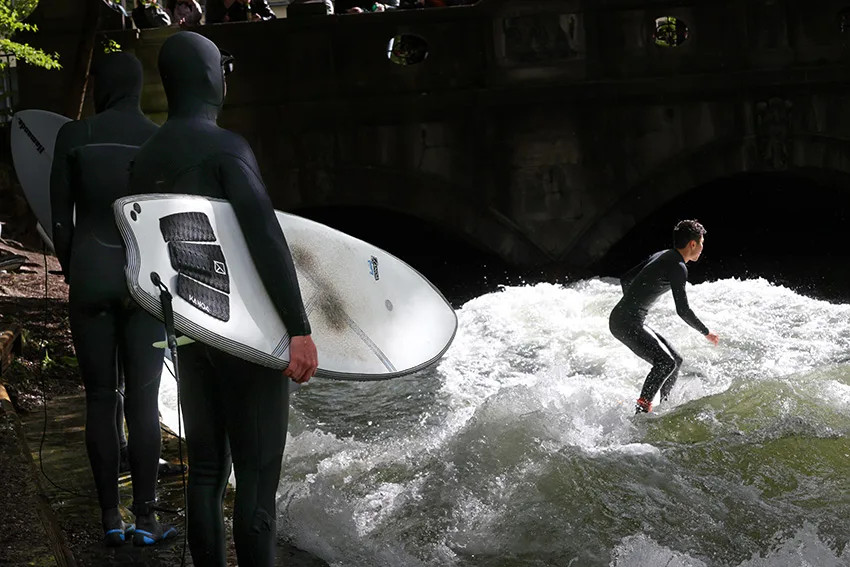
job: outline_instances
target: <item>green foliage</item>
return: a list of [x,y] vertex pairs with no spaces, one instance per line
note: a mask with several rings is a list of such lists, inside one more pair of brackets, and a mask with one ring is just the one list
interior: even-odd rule
[[115,41],[111,39],[107,38],[102,41],[103,49],[104,53],[112,53],[121,51],[121,46]]
[[[14,55],[17,60],[46,69],[57,69],[61,68],[58,54],[50,55],[39,49],[35,49],[28,45],[13,41],[14,35],[20,32],[37,32],[37,27],[24,21],[37,6],[39,0],[0,0],[0,52]],[[0,58],[0,70],[6,67],[7,63],[5,59]]]
[[55,360],[51,358],[49,354],[49,350],[45,349],[45,353],[43,358],[42,361],[42,369],[46,369],[56,364]]
[[71,368],[78,368],[79,364],[77,358],[72,356],[62,356],[57,359],[51,357],[47,348],[45,348],[44,355],[42,359],[42,369],[46,369],[55,366],[63,366]]

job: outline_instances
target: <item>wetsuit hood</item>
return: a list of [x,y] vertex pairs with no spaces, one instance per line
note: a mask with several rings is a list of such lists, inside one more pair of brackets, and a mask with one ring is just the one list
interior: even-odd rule
[[224,102],[225,88],[221,52],[213,42],[201,35],[194,32],[182,31],[171,36],[164,42],[159,54],[158,65],[169,108],[169,118],[198,118],[215,121]]
[[95,109],[95,113],[100,113],[108,109],[121,108],[132,110],[139,110],[143,79],[143,70],[140,61],[132,54],[125,52],[113,52],[105,55],[97,61],[93,68],[94,82],[93,92]]

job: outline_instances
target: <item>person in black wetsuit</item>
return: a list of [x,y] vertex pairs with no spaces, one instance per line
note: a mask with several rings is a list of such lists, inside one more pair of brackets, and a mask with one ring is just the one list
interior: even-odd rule
[[[158,394],[164,352],[151,345],[165,336],[162,324],[130,302],[123,270],[125,258],[122,242],[115,225],[111,202],[127,190],[129,158],[159,127],[142,114],[139,104],[142,87],[142,66],[130,53],[119,52],[105,55],[93,66],[95,116],[65,124],[57,135],[50,183],[54,246],[66,280],[70,284],[69,303],[71,332],[86,393],[86,444],[102,511],[102,521],[106,545],[120,545],[133,530],[133,526],[125,526],[118,510],[118,478],[123,428],[119,383],[125,381],[126,416],[130,437],[127,458],[132,476],[137,529],[133,539],[137,545],[149,544],[174,531],[160,526],[151,507],[155,499],[161,440],[158,409]],[[84,151],[84,147],[103,143],[128,144],[117,148]],[[72,223],[72,210],[77,206],[77,227]]]
[[649,308],[668,289],[672,291],[678,315],[687,323],[716,345],[719,337],[709,330],[690,309],[685,289],[688,272],[686,264],[699,258],[703,248],[705,229],[701,224],[693,220],[682,220],[674,228],[674,248],[657,252],[625,274],[621,279],[624,295],[611,312],[609,319],[609,327],[612,334],[641,358],[652,365],[636,404],[636,413],[651,412],[652,401],[660,389],[661,401],[666,400],[676,381],[683,359],[673,347],[659,334],[644,324]]
[[275,560],[276,535],[276,497],[287,430],[289,394],[287,377],[301,384],[312,378],[319,364],[289,247],[277,220],[250,145],[240,136],[217,126],[216,120],[225,98],[225,74],[231,70],[232,60],[207,38],[185,30],[172,35],[163,44],[157,61],[168,104],[168,119],[154,136],[142,146],[133,163],[130,178],[131,193],[191,193],[230,201],[259,276],[291,338],[289,367],[282,372],[245,361],[199,342],[179,347],[179,384],[188,451],[187,537],[195,566],[226,566],[222,500],[232,465],[237,477],[233,529],[239,567],[273,567]]

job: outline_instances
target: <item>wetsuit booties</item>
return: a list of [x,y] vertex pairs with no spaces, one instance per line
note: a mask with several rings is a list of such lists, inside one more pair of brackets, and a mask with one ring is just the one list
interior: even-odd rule
[[154,502],[148,502],[143,504],[138,504],[134,503],[131,510],[136,517],[136,528],[133,534],[133,542],[134,546],[147,546],[152,545],[164,540],[176,537],[178,531],[170,525],[159,523],[154,510]]
[[111,547],[122,546],[133,534],[136,527],[132,524],[126,524],[123,520],[117,507],[102,511],[102,524],[104,532],[104,542],[106,546]]

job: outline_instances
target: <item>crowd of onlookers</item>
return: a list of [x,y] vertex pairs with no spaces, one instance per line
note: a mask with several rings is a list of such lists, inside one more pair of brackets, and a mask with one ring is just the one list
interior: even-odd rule
[[[275,19],[276,15],[269,4],[269,0],[204,0],[203,5],[197,0],[135,0],[135,5],[129,14],[135,26],[140,29],[163,27],[174,25],[189,28],[203,24],[254,21]],[[309,13],[348,14],[379,12],[401,9],[416,9],[468,5],[475,4],[479,0],[290,0],[287,8],[294,13],[303,13],[298,9],[310,7]],[[120,6],[119,0],[103,0],[114,7]]]

